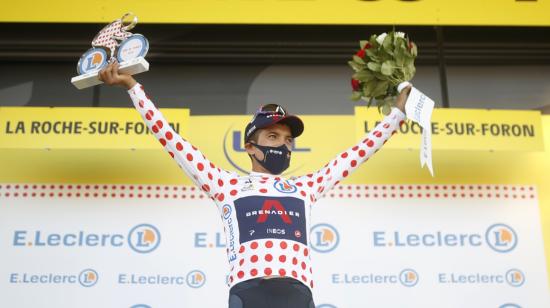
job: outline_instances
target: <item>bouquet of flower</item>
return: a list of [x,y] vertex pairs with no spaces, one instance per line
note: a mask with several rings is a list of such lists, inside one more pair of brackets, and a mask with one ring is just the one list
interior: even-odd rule
[[400,83],[411,80],[415,73],[414,61],[417,55],[417,46],[402,32],[391,31],[391,32],[378,35],[372,35],[369,40],[364,41],[360,41],[360,49],[348,63],[355,72],[352,77],[351,81],[353,92],[351,98],[354,102],[362,99],[368,102],[368,107],[375,101],[379,111],[388,115],[395,101],[395,97],[398,93],[397,87]]

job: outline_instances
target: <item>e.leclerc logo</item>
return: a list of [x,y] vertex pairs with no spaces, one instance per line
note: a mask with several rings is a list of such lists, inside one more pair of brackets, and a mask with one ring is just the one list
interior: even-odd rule
[[321,223],[322,224],[317,224],[312,227],[310,233],[311,240],[310,241],[311,248],[315,251],[321,253],[327,253],[333,251],[338,246],[339,242],[339,236],[338,232],[335,227],[329,224]]
[[12,245],[18,247],[62,247],[66,248],[79,247],[98,247],[102,248],[107,247],[123,247],[126,243],[129,248],[138,253],[149,253],[155,250],[159,246],[161,238],[160,231],[154,226],[150,224],[139,224],[130,229],[127,235],[119,233],[106,233],[88,232],[83,230],[72,232],[46,232],[42,230],[28,231],[30,230],[15,230],[14,233]]
[[52,272],[42,273],[29,273],[27,272],[11,273],[9,281],[12,284],[22,284],[45,285],[62,285],[79,284],[83,287],[87,288],[96,285],[99,279],[98,273],[94,269],[88,268],[78,273],[56,273]]
[[484,234],[481,232],[465,232],[463,233],[439,231],[418,233],[416,232],[390,231],[373,231],[373,247],[380,247],[411,248],[442,247],[477,247],[488,246],[490,249],[499,253],[507,253],[513,251],[516,247],[518,243],[518,237],[515,231],[511,226],[501,223],[491,225],[487,228]]
[[204,273],[202,271],[198,270],[194,270],[190,272],[189,272],[186,278],[187,285],[192,288],[198,288],[202,287],[205,283],[206,281],[206,277]]

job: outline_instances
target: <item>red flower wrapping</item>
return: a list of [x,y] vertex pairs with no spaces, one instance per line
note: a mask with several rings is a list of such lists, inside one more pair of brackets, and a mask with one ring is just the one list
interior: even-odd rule
[[351,84],[353,89],[353,91],[360,91],[361,88],[360,81],[352,78],[351,80]]

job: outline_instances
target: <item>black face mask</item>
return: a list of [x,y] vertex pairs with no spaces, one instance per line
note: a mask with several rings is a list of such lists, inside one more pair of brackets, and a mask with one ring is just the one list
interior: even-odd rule
[[264,160],[258,160],[255,155],[251,155],[260,165],[273,174],[280,174],[284,171],[289,167],[291,152],[284,144],[278,147],[263,146],[256,144],[250,143],[264,153]]

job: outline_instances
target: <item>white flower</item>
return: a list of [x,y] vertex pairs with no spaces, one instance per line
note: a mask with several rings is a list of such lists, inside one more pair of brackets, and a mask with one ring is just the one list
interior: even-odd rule
[[378,36],[376,39],[376,41],[380,44],[382,44],[384,40],[387,35],[387,33],[383,32],[385,33],[383,33],[379,35]]
[[403,32],[396,32],[395,35],[396,37],[405,38],[405,33]]

